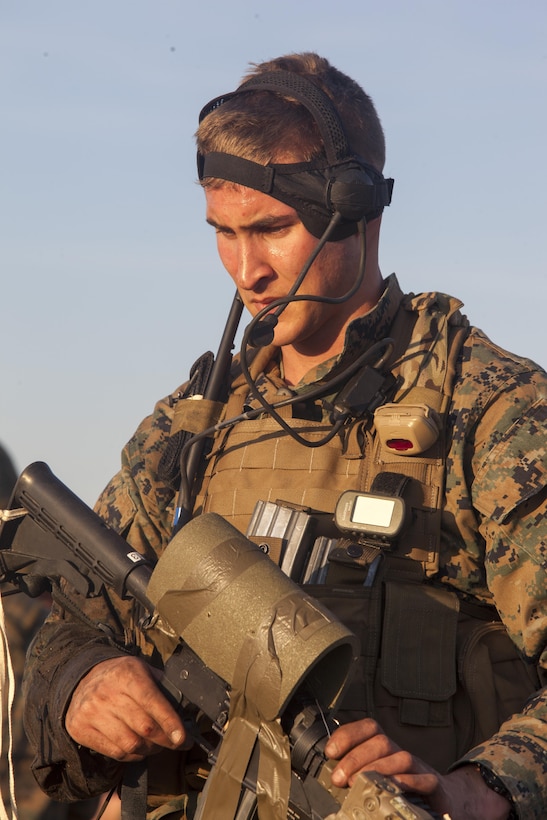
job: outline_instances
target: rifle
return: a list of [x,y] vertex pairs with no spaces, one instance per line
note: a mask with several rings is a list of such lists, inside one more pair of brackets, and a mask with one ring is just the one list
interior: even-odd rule
[[[222,805],[223,817],[244,820],[257,819],[262,811],[256,788],[264,773],[260,764],[260,744],[256,739],[244,750],[237,739],[237,714],[230,714],[230,698],[241,684],[241,663],[252,647],[247,632],[260,632],[264,621],[256,593],[256,578],[265,572],[264,595],[285,631],[276,662],[281,664],[281,680],[268,695],[271,701],[265,709],[260,703],[270,669],[244,692],[246,697],[256,700],[258,713],[289,740],[289,776],[278,775],[287,792],[285,816],[294,820],[319,820],[330,816],[342,820],[355,816],[351,807],[359,807],[359,816],[373,820],[390,817],[411,820],[430,820],[434,815],[414,799],[402,793],[394,783],[373,773],[361,773],[352,789],[336,789],[329,781],[333,764],[323,754],[335,706],[345,688],[356,649],[356,639],[338,620],[291,581],[260,549],[217,515],[205,514],[190,522],[175,536],[155,566],[136,551],[57,478],[45,463],[35,462],[20,475],[0,529],[0,583],[6,583],[32,597],[64,579],[85,597],[99,596],[105,587],[124,600],[135,599],[146,613],[141,628],[163,622],[180,637],[172,655],[166,659],[161,687],[187,720],[202,712],[210,719],[220,738],[215,748],[193,728],[193,737],[207,753],[212,769],[196,818],[205,817],[203,812]],[[177,588],[189,581],[194,586],[197,575],[220,552],[224,570],[233,569],[231,582],[206,601],[206,615],[193,617],[194,628],[188,626]],[[247,762],[236,790],[232,814],[225,813],[227,793],[215,794],[214,775],[223,774],[219,760],[234,741],[236,750],[245,753]],[[287,620],[282,611],[287,601],[307,630],[305,643],[296,632],[289,641],[286,631]],[[251,575],[252,602],[245,607],[242,603],[242,564]],[[245,677],[252,681],[257,660],[251,651]],[[224,607],[223,595],[232,595],[241,607]],[[232,569],[226,556],[237,555]],[[221,622],[213,616],[224,609]],[[267,635],[275,636],[275,622]],[[266,809],[265,816],[280,817]],[[227,646],[240,641],[242,647]],[[254,620],[258,629],[249,629]],[[228,633],[234,641],[224,640]]]

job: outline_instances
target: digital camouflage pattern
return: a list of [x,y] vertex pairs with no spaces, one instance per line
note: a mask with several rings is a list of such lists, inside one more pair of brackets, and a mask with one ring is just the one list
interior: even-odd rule
[[[547,611],[545,575],[547,552],[546,452],[547,376],[536,363],[499,349],[477,328],[471,328],[462,349],[448,413],[448,453],[438,581],[472,601],[495,605],[516,646],[530,665],[537,665],[547,679]],[[57,795],[83,795],[93,788],[105,790],[120,772],[110,761],[91,758],[75,748],[57,720],[48,715],[61,715],[74,686],[87,669],[117,651],[106,639],[79,625],[63,628],[58,623],[65,616],[58,611],[42,630],[27,672],[29,695],[26,722],[38,754],[37,775]],[[122,467],[103,494],[96,507],[107,522],[126,537],[135,549],[151,556],[160,555],[170,538],[173,518],[174,490],[158,478],[158,465],[169,436],[176,403],[184,389],[157,403],[152,415],[144,420],[122,453]],[[500,775],[518,805],[520,816],[537,820],[544,817],[547,804],[547,690],[542,689],[523,711],[509,719],[492,738],[466,754],[465,760],[479,761]],[[349,326],[343,355],[308,373],[300,389],[322,377],[358,351],[392,333],[397,312],[408,303],[393,276],[378,306]],[[258,382],[268,395],[285,388],[275,356],[264,365],[265,374]],[[130,613],[116,602],[130,632]],[[110,611],[104,607],[100,617],[116,626]],[[52,744],[45,750],[39,739],[46,733]],[[140,648],[151,655],[152,649],[144,645]],[[96,616],[101,604],[93,601]],[[55,670],[51,669],[51,658],[55,656]]]

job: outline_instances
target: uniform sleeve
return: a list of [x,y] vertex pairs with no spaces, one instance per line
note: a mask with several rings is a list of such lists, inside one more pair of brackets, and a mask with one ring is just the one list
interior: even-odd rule
[[90,627],[66,620],[55,606],[50,618],[38,633],[29,650],[23,687],[25,702],[24,725],[34,756],[31,768],[40,787],[54,799],[68,802],[85,799],[106,792],[120,779],[121,767],[117,762],[90,753],[73,742],[64,728],[64,718],[73,691],[84,675],[94,666],[103,661],[123,653],[110,643],[107,636]]
[[[83,622],[64,605],[56,603],[43,627],[39,631],[29,650],[25,672],[25,729],[34,753],[33,772],[41,788],[57,800],[72,801],[103,793],[118,782],[121,770],[120,764],[77,746],[64,729],[64,718],[73,692],[79,682],[92,667],[105,660],[138,650],[131,602],[118,600],[113,592],[88,600],[65,587],[63,591],[83,612],[87,621]],[[121,469],[108,485],[97,503],[96,510],[114,530],[123,535],[133,548],[152,558],[158,555],[168,541],[173,491],[155,480],[162,444],[170,429],[169,404],[163,400],[157,404],[153,415],[144,420],[123,451]],[[142,639],[140,648],[150,655],[153,651]],[[123,647],[124,639],[132,648]]]
[[[537,665],[543,685],[547,682],[547,458],[546,450],[547,408],[547,382],[544,373],[537,367],[510,374],[493,398],[488,396],[488,384],[482,394],[485,409],[473,433],[472,488],[473,505],[478,515],[480,533],[485,541],[485,567],[487,584],[502,619],[526,663]],[[521,713],[513,715],[491,739],[472,750],[460,762],[478,762],[493,770],[513,796],[519,816],[532,820],[544,818],[547,804],[547,688],[542,688],[527,704]]]

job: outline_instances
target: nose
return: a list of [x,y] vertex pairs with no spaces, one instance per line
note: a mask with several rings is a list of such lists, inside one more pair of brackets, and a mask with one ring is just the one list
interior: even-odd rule
[[237,240],[236,264],[233,277],[238,290],[259,291],[264,288],[273,274],[273,270],[260,246],[260,242],[254,236],[244,236]]

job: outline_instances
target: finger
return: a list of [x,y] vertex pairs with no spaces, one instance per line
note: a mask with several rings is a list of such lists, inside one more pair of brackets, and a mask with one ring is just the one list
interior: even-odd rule
[[[141,730],[143,737],[152,737],[156,742],[169,748],[175,748],[180,746],[187,740],[182,718],[163,694],[151,676],[146,686],[137,685],[136,691],[132,688],[129,692],[138,706],[153,723],[144,722]],[[151,736],[147,732],[152,732]]]
[[103,733],[100,728],[87,727],[82,737],[87,742],[80,744],[91,751],[121,762],[127,763],[141,760],[146,757],[159,751],[161,747],[154,744],[146,743],[121,722],[112,721],[108,734]]
[[370,718],[366,718],[358,721],[342,725],[335,730],[325,746],[325,754],[330,758],[339,759],[353,748],[360,744],[365,742],[378,735],[383,736],[383,732],[379,724],[374,720]]
[[[438,786],[438,775],[418,758],[403,750],[399,750],[394,753],[382,757],[372,763],[361,767],[359,771],[373,770],[379,774],[395,779],[405,790],[409,789],[424,794],[429,793]],[[357,775],[357,772],[348,778],[350,786]]]
[[121,752],[127,755],[149,753],[156,745],[174,749],[184,743],[185,735],[182,720],[159,690],[147,667],[137,659],[123,658],[104,662],[96,666],[82,680],[73,694],[65,721],[66,729],[76,742],[104,753],[104,745],[111,745],[116,751],[114,756],[117,760]]
[[[381,734],[375,736],[351,749],[348,753],[342,756],[332,773],[333,784],[340,787],[347,786],[355,775],[361,771],[368,770],[380,771],[380,767],[388,770],[380,773],[391,774],[396,772],[408,771],[408,766],[411,765],[412,756],[400,750],[398,746],[385,735]],[[405,761],[397,764],[388,762],[392,758],[400,755],[404,756]]]
[[439,784],[438,774],[420,760],[406,751],[398,749],[389,754],[389,738],[388,743],[383,749],[385,753],[380,754],[377,758],[371,759],[370,749],[362,746],[345,756],[332,772],[332,781],[335,786],[351,786],[360,772],[373,771],[385,776],[393,778],[405,791],[412,791],[425,795],[432,794],[437,788]]

